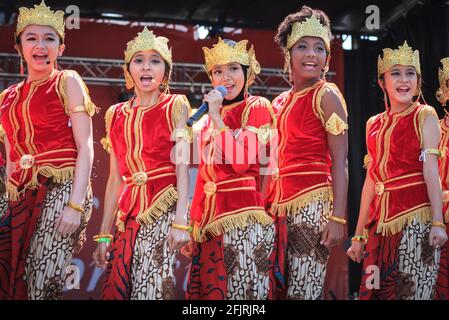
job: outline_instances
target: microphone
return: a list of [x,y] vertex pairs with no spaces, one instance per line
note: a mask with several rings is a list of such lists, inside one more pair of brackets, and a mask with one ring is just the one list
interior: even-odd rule
[[[188,127],[192,127],[195,121],[196,122],[197,121],[209,111],[209,107],[207,102],[204,102],[192,116],[188,119],[187,124]],[[217,90],[221,93],[222,97],[225,97],[227,93],[227,89],[223,86],[218,86],[214,89]]]

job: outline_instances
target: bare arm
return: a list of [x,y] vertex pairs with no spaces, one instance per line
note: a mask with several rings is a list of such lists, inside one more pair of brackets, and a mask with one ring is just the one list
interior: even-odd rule
[[[70,119],[72,126],[72,130],[76,145],[78,154],[76,160],[75,171],[72,189],[69,201],[73,203],[81,206],[84,202],[86,195],[88,189],[93,160],[93,149],[92,126],[91,117],[85,112],[76,112],[70,114]],[[82,105],[86,99],[81,80],[75,77],[69,76],[67,79],[67,85],[68,105],[69,109]],[[57,221],[58,231],[63,234],[70,234],[77,230],[80,223],[79,213],[72,208],[66,207],[63,211],[60,217],[61,219]]]
[[[433,219],[434,222],[443,222],[442,205],[442,191],[438,168],[438,156],[429,153],[425,155],[425,161],[423,161],[423,173],[431,206]],[[424,122],[422,132],[423,130],[423,150],[434,149],[438,149],[440,140],[440,128],[438,120],[435,116],[427,116]],[[445,230],[441,227],[437,226],[433,226],[430,233],[429,240],[430,244],[434,246],[442,246],[447,240],[447,235]]]
[[[348,181],[347,155],[348,151],[348,140],[346,132],[335,135],[331,133],[327,132],[327,140],[332,162],[331,170],[333,194],[333,209],[332,216],[339,218],[345,218],[347,197]],[[324,119],[326,123],[335,112],[346,124],[347,119],[343,105],[336,93],[329,91],[324,94],[322,102],[322,108],[324,112]],[[344,235],[344,226],[337,222],[331,220],[324,231],[322,237],[322,243],[329,248],[334,246],[342,240]]]
[[[176,168],[177,186],[178,198],[176,206],[176,215],[174,220],[174,224],[185,226],[187,225],[188,204],[189,190],[189,171],[190,149],[189,143],[184,138],[177,138],[176,143],[176,147],[175,149],[179,158],[176,158]],[[189,236],[186,231],[171,227],[170,230],[167,241],[171,251],[178,250],[186,244],[189,240]],[[184,105],[181,109],[181,115],[176,124],[176,129],[182,129],[186,128],[186,124],[188,117],[188,107]]]
[[110,158],[110,170],[105,192],[104,201],[103,216],[101,225],[100,230],[100,234],[107,234],[111,232],[118,204],[119,199],[124,185],[123,180],[121,176],[119,171],[118,162],[114,152],[111,149]]

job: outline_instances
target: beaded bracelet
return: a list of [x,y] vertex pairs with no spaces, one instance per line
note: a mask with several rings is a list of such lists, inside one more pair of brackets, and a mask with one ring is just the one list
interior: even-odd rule
[[432,222],[432,226],[440,227],[446,230],[447,232],[447,228],[446,226],[443,222],[439,222],[436,221]]

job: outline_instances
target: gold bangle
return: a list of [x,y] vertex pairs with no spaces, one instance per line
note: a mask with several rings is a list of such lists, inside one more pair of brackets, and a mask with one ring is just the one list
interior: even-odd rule
[[446,225],[442,222],[433,221],[431,225],[436,227],[440,227],[446,230],[447,232],[447,228]]
[[93,239],[95,242],[99,242],[99,240],[106,239],[112,240],[113,238],[114,237],[110,234],[98,234],[93,236]]
[[70,201],[68,201],[68,204],[67,202],[66,206],[71,208],[83,214],[84,212],[84,210],[82,206],[74,203]]
[[194,229],[190,226],[181,225],[173,223],[172,222],[172,227],[176,229],[177,229],[191,233],[193,230]]
[[345,225],[347,223],[345,219],[339,218],[335,216],[330,216],[329,220],[336,222],[340,224]]
[[366,244],[368,240],[368,238],[364,236],[353,236],[351,239],[351,241],[355,241],[362,242],[364,244]]

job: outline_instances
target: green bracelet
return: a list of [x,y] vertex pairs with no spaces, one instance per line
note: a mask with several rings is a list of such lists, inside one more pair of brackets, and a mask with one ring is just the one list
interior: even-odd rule
[[97,243],[110,243],[111,241],[111,239],[106,237],[102,238],[99,238],[95,240]]

